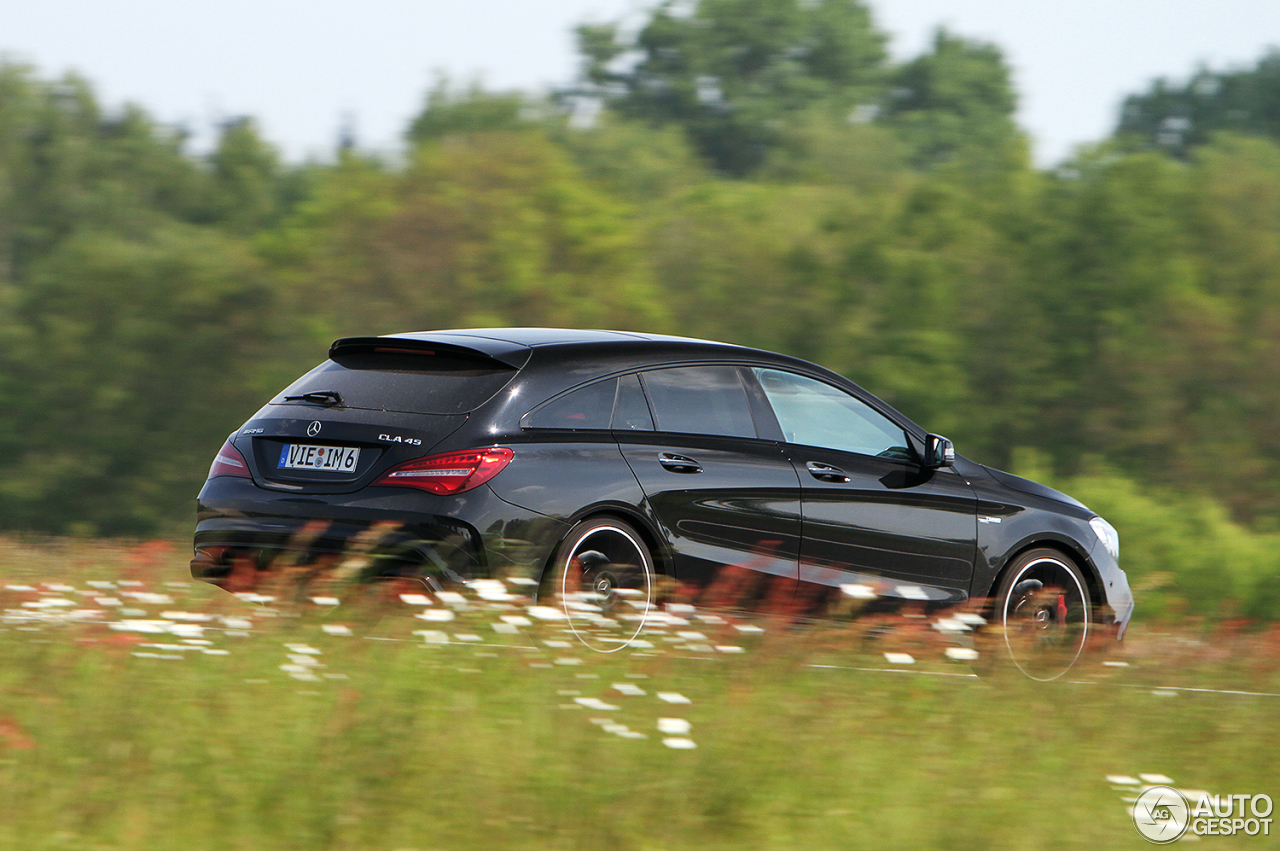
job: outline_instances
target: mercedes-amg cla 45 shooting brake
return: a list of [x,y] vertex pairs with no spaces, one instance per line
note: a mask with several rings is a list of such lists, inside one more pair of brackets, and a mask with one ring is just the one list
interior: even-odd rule
[[[1118,534],[1106,521],[1063,493],[959,457],[947,439],[931,434],[839,374],[794,358],[723,343],[636,333],[547,329],[482,329],[339,339],[324,362],[297,380],[236,430],[217,454],[199,498],[193,576],[235,591],[252,589],[280,569],[347,579],[410,578],[435,586],[493,577],[522,583],[592,622],[645,608],[667,587],[707,587],[729,568],[805,601],[853,589],[880,602],[939,608],[984,600],[989,628],[1004,636],[1015,662],[1033,677],[1052,679],[1073,662],[1092,632],[1122,636],[1134,605],[1118,556]],[[1036,661],[1045,646],[1056,650],[1048,666]]]

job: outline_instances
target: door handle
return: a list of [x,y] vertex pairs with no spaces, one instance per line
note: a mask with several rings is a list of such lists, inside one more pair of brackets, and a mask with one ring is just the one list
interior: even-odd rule
[[678,473],[693,474],[702,472],[702,467],[693,459],[680,455],[669,453],[660,453],[658,459],[661,465],[667,470]]
[[806,468],[812,476],[818,480],[837,483],[849,483],[850,477],[837,467],[830,465],[811,461],[806,464]]

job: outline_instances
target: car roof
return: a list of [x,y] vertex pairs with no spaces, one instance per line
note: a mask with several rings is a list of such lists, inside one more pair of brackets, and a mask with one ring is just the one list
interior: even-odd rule
[[411,339],[436,340],[462,338],[478,343],[487,340],[532,347],[570,343],[598,343],[642,341],[696,343],[737,348],[742,348],[733,344],[687,337],[624,331],[538,327],[514,327],[510,328],[488,328],[454,329],[399,333],[386,336]]
[[465,347],[517,367],[524,364],[531,353],[538,349],[548,353],[555,351],[571,357],[591,356],[620,357],[626,352],[646,351],[650,356],[661,357],[659,351],[673,355],[678,352],[700,358],[711,356],[740,356],[746,354],[767,357],[779,357],[772,353],[732,344],[679,336],[618,331],[535,327],[452,329],[391,334],[383,338],[412,340],[436,344]]
[[537,351],[543,364],[559,366],[574,360],[584,367],[591,363],[603,369],[608,365],[617,368],[629,363],[639,367],[657,365],[665,361],[748,360],[819,373],[841,382],[848,382],[844,378],[819,365],[783,354],[741,345],[681,336],[619,331],[532,327],[505,328],[452,329],[391,334],[379,339],[408,339],[435,344],[465,347],[519,368]]
[[[450,329],[392,334],[383,338],[415,340],[466,347],[519,368],[525,364],[532,353],[539,350],[544,355],[542,367],[536,371],[543,379],[542,393],[546,398],[594,377],[637,367],[655,366],[671,360],[716,361],[724,358],[735,362],[740,359],[806,372],[858,391],[868,403],[897,418],[922,435],[924,430],[881,400],[829,369],[788,355],[729,343],[680,336],[624,331],[531,327]],[[569,363],[576,363],[577,368],[567,369]]]

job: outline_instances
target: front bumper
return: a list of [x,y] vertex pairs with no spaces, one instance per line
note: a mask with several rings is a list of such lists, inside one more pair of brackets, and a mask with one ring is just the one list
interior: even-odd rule
[[1115,626],[1117,640],[1123,640],[1135,608],[1135,601],[1125,573],[1103,545],[1099,542],[1094,545],[1089,557],[1096,569],[1103,597],[1101,609],[1106,613],[1102,621]]

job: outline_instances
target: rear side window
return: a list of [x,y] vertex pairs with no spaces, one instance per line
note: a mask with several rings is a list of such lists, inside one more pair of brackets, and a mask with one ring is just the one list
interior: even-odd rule
[[375,352],[337,354],[293,383],[274,402],[285,403],[285,397],[314,393],[338,392],[345,407],[427,414],[457,414],[470,412],[481,406],[505,387],[519,371],[495,361],[465,358],[427,353]]
[[524,429],[602,430],[653,431],[653,420],[637,375],[632,374],[623,377],[599,382],[577,389],[549,402],[525,416],[521,424]]
[[617,383],[615,379],[594,383],[570,392],[550,402],[526,416],[522,426],[529,429],[598,430],[609,430]]
[[697,366],[655,370],[643,373],[642,378],[654,411],[658,431],[745,437],[755,437],[756,433],[748,399],[737,368],[730,366]]
[[624,431],[652,431],[654,427],[653,420],[637,374],[621,377],[613,421],[613,429]]

